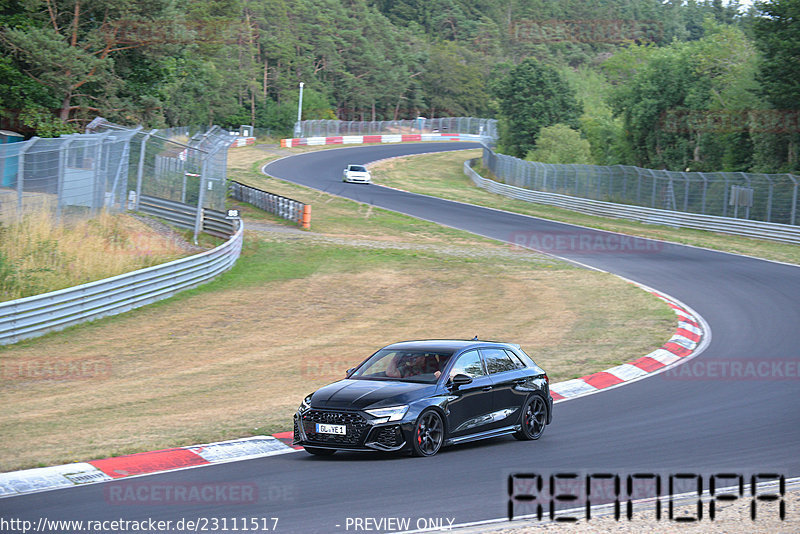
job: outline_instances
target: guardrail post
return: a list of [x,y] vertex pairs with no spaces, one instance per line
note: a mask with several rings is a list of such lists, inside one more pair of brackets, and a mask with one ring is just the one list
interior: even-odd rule
[[792,199],[792,204],[790,218],[790,224],[795,225],[796,223],[797,200],[798,194],[798,182],[792,174],[787,174],[794,183]]

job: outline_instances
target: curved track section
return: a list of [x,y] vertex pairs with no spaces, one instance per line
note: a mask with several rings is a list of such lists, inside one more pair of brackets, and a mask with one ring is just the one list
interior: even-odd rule
[[[342,184],[340,174],[347,163],[364,163],[398,155],[455,149],[453,143],[349,148],[314,152],[275,161],[264,169],[270,175],[371,204],[504,241],[532,245],[560,237],[570,244],[552,251],[565,258],[617,274],[672,295],[689,305],[706,319],[714,334],[708,349],[688,364],[702,363],[689,378],[662,373],[625,386],[558,405],[554,420],[542,440],[530,444],[505,438],[447,449],[432,459],[410,459],[339,453],[329,459],[290,454],[96,485],[0,500],[0,517],[41,518],[169,520],[188,518],[278,517],[278,532],[346,532],[347,518],[410,518],[412,527],[418,518],[438,518],[459,523],[504,517],[507,509],[507,476],[514,471],[551,470],[694,472],[770,470],[793,476],[800,475],[800,381],[797,377],[800,341],[800,272],[798,267],[700,249],[634,238],[373,186]],[[142,486],[149,488],[251,487],[256,497],[242,503],[226,502],[223,496],[206,503],[137,501],[135,490]],[[714,377],[710,370],[732,365],[767,365],[767,375],[750,378]],[[128,502],[114,502],[114,496],[130,495]]]

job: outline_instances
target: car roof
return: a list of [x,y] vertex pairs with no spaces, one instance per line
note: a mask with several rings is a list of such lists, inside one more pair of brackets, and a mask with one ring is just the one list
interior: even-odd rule
[[420,340],[397,342],[384,347],[384,349],[407,350],[446,351],[455,352],[474,347],[488,347],[511,348],[517,345],[492,341],[472,340],[457,340],[437,339],[435,340]]

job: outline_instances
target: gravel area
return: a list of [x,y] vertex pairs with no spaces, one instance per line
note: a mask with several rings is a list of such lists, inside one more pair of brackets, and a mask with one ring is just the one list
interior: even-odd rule
[[282,241],[293,240],[304,240],[315,243],[330,244],[371,249],[416,250],[454,257],[464,258],[509,260],[557,265],[563,265],[562,261],[543,254],[520,248],[514,248],[510,246],[468,246],[450,245],[442,243],[425,243],[390,240],[371,239],[354,236],[342,236],[319,234],[281,225],[268,223],[245,221],[245,230],[269,235],[269,239]]

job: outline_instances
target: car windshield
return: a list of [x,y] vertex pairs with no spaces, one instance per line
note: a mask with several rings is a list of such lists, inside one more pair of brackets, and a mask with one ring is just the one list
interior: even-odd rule
[[373,355],[352,374],[349,378],[376,380],[394,380],[435,384],[452,353],[436,351],[382,349]]
[[364,166],[356,165],[350,165],[349,168],[350,171],[359,172],[366,172],[366,168]]

